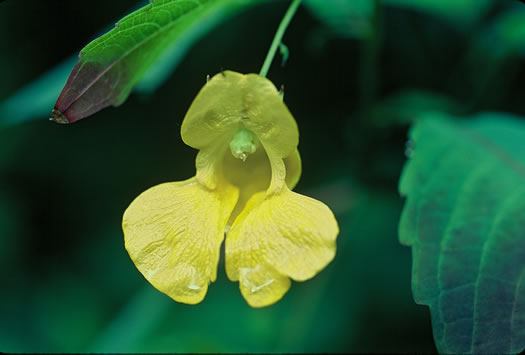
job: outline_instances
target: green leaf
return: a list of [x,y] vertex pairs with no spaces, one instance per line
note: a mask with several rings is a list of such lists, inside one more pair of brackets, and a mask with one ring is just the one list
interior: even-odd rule
[[134,90],[141,93],[151,94],[169,77],[189,50],[199,39],[212,30],[215,26],[233,16],[245,6],[256,4],[255,0],[233,0],[223,1],[221,0],[221,4],[217,4],[215,8],[205,12],[198,20],[195,24],[186,28],[183,34],[170,44],[157,61],[153,65],[149,67],[136,86]]
[[471,121],[453,121],[440,114],[434,113],[422,117],[410,130],[411,153],[400,180],[400,193],[407,196],[399,227],[400,243],[412,246],[413,262],[412,286],[415,302],[430,306],[435,340],[438,350],[443,353],[516,353],[525,349],[525,121],[503,114],[484,114]]
[[[144,84],[145,90],[150,90],[161,82],[161,77],[171,71],[176,63],[194,41],[214,24],[243,8],[259,2],[254,0],[152,0],[149,4],[134,12],[119,21],[112,30],[88,44],[79,54],[79,59],[72,72],[56,103],[53,112],[53,119],[61,123],[70,123],[88,116],[110,105],[117,106],[123,103],[135,85],[151,70],[146,78],[150,81]],[[150,69],[164,55],[165,59],[157,69]],[[172,65],[167,64],[171,59]]]
[[[73,55],[19,90],[0,103],[0,123],[8,125],[48,117],[49,113],[49,108],[53,106],[63,87],[72,68],[78,60],[78,55]],[[240,10],[242,4],[237,0],[235,2],[224,6],[219,6],[203,15],[195,24],[190,26],[160,54],[159,58],[148,68],[133,90],[140,93],[151,94],[168,78],[194,43],[220,23]],[[32,105],[26,105],[29,101]]]

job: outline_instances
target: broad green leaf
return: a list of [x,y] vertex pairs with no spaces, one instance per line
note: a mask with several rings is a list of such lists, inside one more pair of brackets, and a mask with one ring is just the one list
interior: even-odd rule
[[[145,84],[145,88],[154,88],[160,81],[159,77],[173,69],[164,62],[160,70],[150,69],[164,54],[168,61],[178,59],[205,29],[209,29],[212,25],[243,8],[259,2],[252,0],[152,0],[149,4],[125,17],[117,23],[112,30],[88,44],[79,54],[79,60],[73,69],[56,103],[53,112],[53,119],[61,123],[70,123],[88,116],[110,105],[117,106],[123,103],[135,85],[141,80],[148,70],[152,70],[147,77],[150,82]],[[200,29],[202,21],[209,22]],[[181,50],[176,49],[177,44],[181,44]]]
[[[153,65],[149,67],[136,86],[134,90],[141,93],[151,93],[155,90],[169,77],[192,46],[196,42],[207,33],[211,31],[216,25],[226,20],[240,10],[242,6],[247,6],[251,4],[255,4],[256,0],[230,0],[226,2],[222,0],[223,5],[204,13],[195,24],[186,28],[183,34],[170,44],[157,61]],[[268,1],[269,0],[263,0],[259,2]]]
[[[75,65],[78,60],[78,55],[74,54],[64,60],[22,87],[0,102],[0,125],[7,125],[18,124],[36,119],[48,118],[50,113],[50,109],[54,104],[68,78],[71,68]],[[112,29],[113,25],[105,28],[93,37],[98,37]]]
[[422,117],[410,131],[411,152],[400,181],[400,193],[407,198],[400,222],[399,233],[401,243],[412,247],[413,261],[412,287],[415,302],[430,306],[435,342],[440,353],[517,353],[525,349],[525,121],[505,114],[488,113],[468,121],[453,121],[441,114],[434,113]]
[[[73,55],[22,88],[0,103],[0,124],[16,124],[49,116],[49,108],[53,106],[62,89],[72,68],[78,59],[78,55]],[[240,3],[219,7],[206,13],[193,25],[187,27],[160,56],[146,71],[133,90],[142,93],[150,94],[155,90],[168,78],[178,65],[180,61],[195,42],[220,23],[240,10]],[[31,101],[31,105],[26,104]]]

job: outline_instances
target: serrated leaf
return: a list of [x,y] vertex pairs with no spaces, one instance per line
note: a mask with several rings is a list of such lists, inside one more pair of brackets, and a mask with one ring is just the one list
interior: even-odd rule
[[[199,18],[196,24],[188,27],[181,36],[171,43],[168,47],[155,62],[154,65],[150,66],[135,87],[134,90],[140,93],[151,94],[169,77],[192,46],[196,42],[218,24],[224,21],[242,9],[243,6],[247,6],[251,4],[256,4],[255,0],[230,0],[226,2],[223,1],[223,5],[218,6],[212,11],[208,11]],[[262,0],[257,3],[261,3],[269,0]]]
[[[193,41],[196,37],[195,32],[202,34],[197,28],[203,19],[222,19],[249,5],[258,3],[254,0],[155,0],[120,20],[112,30],[91,42],[80,52],[78,62],[74,67],[56,103],[52,118],[61,123],[71,123],[88,116],[110,105],[117,106],[123,103],[132,89],[162,55],[173,55],[173,48],[179,40],[189,40],[183,35],[191,33]],[[187,47],[189,42],[185,42],[183,46]],[[152,80],[159,81],[158,76]],[[221,16],[216,16],[219,11]]]
[[440,353],[517,353],[525,349],[525,121],[504,114],[484,114],[471,121],[453,121],[440,114],[426,115],[412,127],[410,134],[413,150],[400,179],[400,193],[407,196],[399,227],[400,243],[412,246],[413,262],[412,286],[415,302],[430,306],[435,342]]
[[[53,106],[65,83],[72,68],[78,60],[78,55],[73,55],[11,95],[0,103],[0,123],[10,125],[46,117],[49,113],[49,108]],[[151,94],[164,82],[175,69],[180,61],[195,42],[217,25],[240,10],[242,5],[239,1],[228,6],[218,7],[201,17],[198,22],[186,29],[159,57],[146,71],[132,90],[141,93]],[[31,105],[26,104],[31,101]]]

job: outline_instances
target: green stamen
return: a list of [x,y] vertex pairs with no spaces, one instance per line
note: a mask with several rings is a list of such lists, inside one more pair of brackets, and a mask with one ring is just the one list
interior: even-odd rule
[[249,155],[255,153],[259,145],[259,141],[255,135],[250,131],[244,128],[242,128],[235,134],[230,143],[230,149],[234,157],[240,159],[244,162]]

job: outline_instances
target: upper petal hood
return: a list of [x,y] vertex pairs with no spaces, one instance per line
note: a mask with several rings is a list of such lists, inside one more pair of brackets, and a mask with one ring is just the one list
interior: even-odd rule
[[225,71],[214,76],[201,90],[190,107],[186,115],[181,128],[182,138],[186,144],[197,149],[203,149],[220,141],[229,141],[238,129],[244,127],[253,132],[259,139],[269,154],[273,153],[282,158],[289,156],[296,148],[298,144],[298,130],[296,122],[279,95],[278,91],[271,81],[256,74],[242,74],[231,71]]

